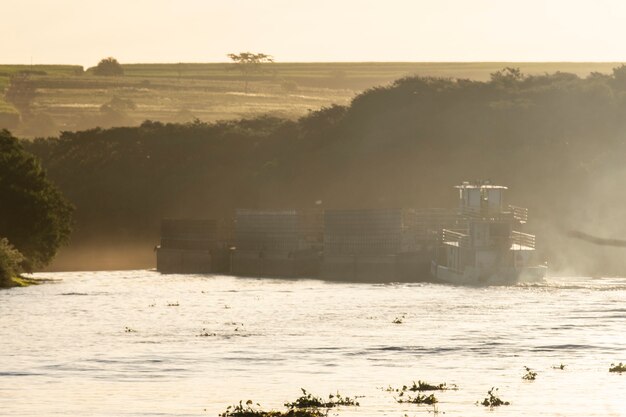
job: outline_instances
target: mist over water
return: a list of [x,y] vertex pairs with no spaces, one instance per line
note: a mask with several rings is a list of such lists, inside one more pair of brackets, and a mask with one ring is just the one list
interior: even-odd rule
[[[429,407],[398,403],[381,387],[399,387],[419,379],[434,383],[458,384],[460,390],[437,393],[440,411],[448,415],[483,416],[488,410],[476,404],[492,386],[499,387],[501,398],[513,404],[496,410],[499,416],[625,416],[626,381],[622,375],[608,373],[609,364],[625,360],[626,279],[557,278],[538,286],[472,288],[425,284],[374,285],[301,280],[246,279],[221,276],[163,275],[150,271],[49,273],[36,275],[55,280],[51,284],[0,291],[0,409],[5,416],[150,416],[154,415],[215,416],[231,404],[248,399],[260,402],[265,409],[278,408],[301,395],[300,386],[322,397],[337,391],[348,396],[361,395],[359,408],[338,408],[338,415],[427,415]],[[522,381],[525,365],[539,372],[536,381]],[[552,369],[563,362],[565,370]],[[402,324],[391,323],[401,317]]]

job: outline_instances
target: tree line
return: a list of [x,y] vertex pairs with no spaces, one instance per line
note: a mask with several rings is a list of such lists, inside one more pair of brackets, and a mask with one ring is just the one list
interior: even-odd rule
[[315,111],[297,120],[267,117],[212,123],[165,124],[148,120],[138,127],[64,132],[58,137],[34,140],[23,145],[40,157],[50,176],[76,207],[76,246],[108,235],[112,241],[135,238],[151,246],[158,237],[159,222],[162,217],[229,217],[235,208],[306,208],[321,200],[324,207],[450,207],[457,203],[451,187],[463,180],[488,179],[510,186],[513,203],[530,207],[536,225],[541,227],[540,246],[557,264],[597,270],[619,269],[626,265],[611,254],[599,253],[568,240],[565,231],[574,228],[626,235],[626,224],[622,226],[620,209],[625,200],[617,185],[626,174],[623,169],[626,120],[626,67],[621,66],[608,75],[593,73],[584,78],[566,72],[529,76],[512,67],[493,73],[489,81],[425,77],[406,77],[391,84],[367,90],[355,97],[349,106],[334,106]]
[[73,208],[60,192],[47,178],[37,158],[25,151],[19,141],[5,130],[0,132],[0,287],[9,285],[12,278],[24,271],[30,272],[43,267],[50,262],[61,245],[68,243],[71,229],[71,217]]

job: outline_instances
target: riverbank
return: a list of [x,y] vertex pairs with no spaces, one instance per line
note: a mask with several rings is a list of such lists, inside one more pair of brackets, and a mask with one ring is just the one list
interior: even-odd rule
[[17,287],[27,287],[33,285],[39,285],[43,281],[35,279],[26,277],[19,276],[15,276],[6,281],[0,281],[0,289],[5,289]]

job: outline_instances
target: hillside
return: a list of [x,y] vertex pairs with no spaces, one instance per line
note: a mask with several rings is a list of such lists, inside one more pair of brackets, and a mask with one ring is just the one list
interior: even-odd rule
[[28,73],[28,81],[36,90],[31,116],[20,119],[18,110],[0,95],[0,127],[9,128],[19,137],[55,136],[61,131],[83,130],[95,127],[136,126],[145,120],[155,120],[165,122],[187,122],[196,119],[209,122],[268,114],[288,118],[297,118],[310,111],[334,104],[346,105],[359,92],[375,86],[388,84],[401,77],[412,75],[463,78],[486,81],[492,73],[507,66],[519,67],[524,73],[534,75],[559,71],[585,76],[592,72],[608,73],[618,64],[610,63],[493,63],[279,63],[262,65],[260,73],[252,74],[248,91],[244,91],[244,78],[233,64],[220,63],[206,64],[123,64],[124,75],[117,77],[94,76],[92,70],[84,71],[81,66],[28,65],[0,65],[0,90],[5,90],[12,74]]

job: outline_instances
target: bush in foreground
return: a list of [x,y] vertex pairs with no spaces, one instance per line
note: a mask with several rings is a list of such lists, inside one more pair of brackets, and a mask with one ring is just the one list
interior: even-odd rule
[[21,272],[21,263],[24,259],[23,255],[16,249],[12,246],[6,238],[0,238],[0,287],[10,286],[13,278]]

